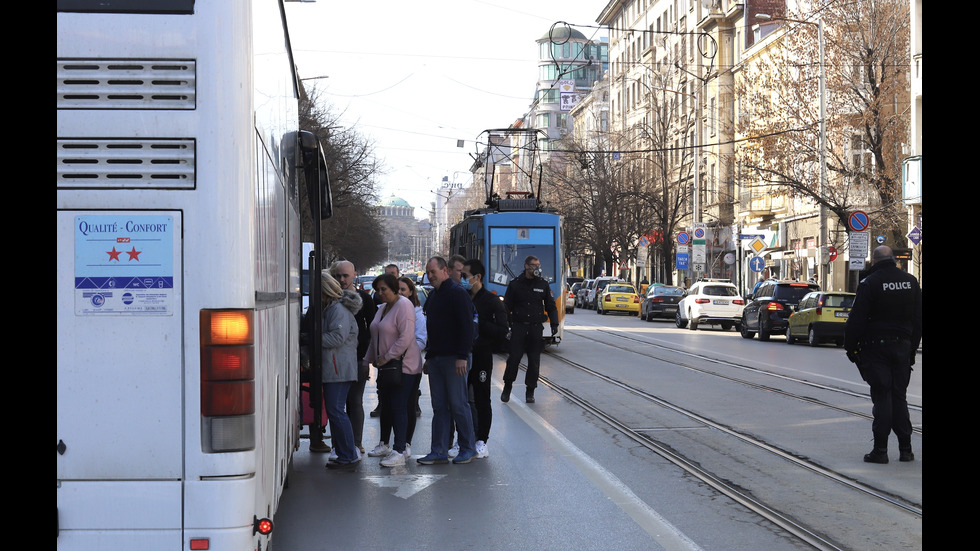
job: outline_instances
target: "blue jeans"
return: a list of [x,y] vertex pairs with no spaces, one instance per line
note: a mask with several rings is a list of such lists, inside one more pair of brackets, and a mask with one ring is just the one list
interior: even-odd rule
[[433,409],[431,453],[445,457],[448,453],[448,443],[450,438],[451,420],[455,421],[460,452],[474,451],[475,438],[472,418],[467,396],[467,382],[468,374],[458,375],[455,368],[456,356],[438,356],[427,359],[430,394]]
[[330,426],[332,445],[337,454],[338,462],[344,463],[356,461],[354,438],[352,425],[345,409],[347,398],[352,382],[323,383],[323,393]]

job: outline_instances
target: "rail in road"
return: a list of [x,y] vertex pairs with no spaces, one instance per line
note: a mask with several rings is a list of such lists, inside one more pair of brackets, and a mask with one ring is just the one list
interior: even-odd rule
[[[860,462],[860,456],[839,454],[840,434],[870,434],[870,400],[865,392],[759,368],[748,358],[732,361],[691,349],[688,331],[683,342],[636,327],[634,322],[594,322],[585,315],[581,326],[566,323],[566,337],[561,346],[551,352],[549,366],[542,365],[543,383],[633,440],[653,450],[707,484],[818,549],[888,549],[889,544],[902,547],[921,539],[921,456],[915,463],[896,465],[900,479]],[[921,405],[912,406],[917,451],[921,449]],[[717,350],[707,339],[723,339],[725,335],[709,331],[697,336],[704,346]],[[892,518],[893,530],[871,536],[866,527],[887,523]],[[669,430],[669,425],[687,427],[682,430]]]

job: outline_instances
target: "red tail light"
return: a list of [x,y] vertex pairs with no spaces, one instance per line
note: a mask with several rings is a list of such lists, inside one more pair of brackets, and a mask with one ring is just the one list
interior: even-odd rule
[[699,298],[694,300],[695,303],[700,304],[710,303],[710,299],[703,298]]
[[206,452],[234,451],[254,448],[255,379],[254,334],[254,310],[201,310],[200,315],[200,393],[202,424],[202,444]]
[[611,302],[611,295],[606,294],[604,298],[604,301],[609,302]]
[[633,302],[636,303],[640,303],[641,301],[639,296],[638,295],[634,295]]
[[733,304],[738,305],[744,305],[745,303],[746,302],[742,299],[734,299],[732,302]]
[[660,303],[664,302],[664,299],[661,297],[653,297],[651,301],[655,303]]
[[766,309],[770,311],[772,311],[783,310],[784,308],[782,304],[775,302],[771,302],[767,305]]

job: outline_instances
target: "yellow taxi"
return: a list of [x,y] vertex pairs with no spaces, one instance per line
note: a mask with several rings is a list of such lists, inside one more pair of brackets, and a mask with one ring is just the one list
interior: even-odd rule
[[844,327],[854,300],[855,294],[843,292],[815,291],[806,294],[801,299],[795,311],[790,315],[786,332],[786,342],[791,345],[798,340],[805,340],[812,346],[818,346],[821,342],[834,341],[838,347],[843,346]]
[[610,312],[625,312],[631,315],[640,315],[641,298],[632,284],[621,282],[610,282],[603,289],[596,302],[596,311],[600,314],[606,314]]

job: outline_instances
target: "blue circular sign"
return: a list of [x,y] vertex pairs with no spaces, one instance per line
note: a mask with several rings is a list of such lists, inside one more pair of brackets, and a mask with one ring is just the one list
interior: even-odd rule
[[754,257],[750,259],[749,263],[750,269],[754,272],[761,272],[765,266],[765,262],[763,258],[758,256],[754,256]]
[[678,235],[677,238],[677,242],[680,244],[685,244],[689,243],[690,239],[690,235],[686,232],[681,231]]

